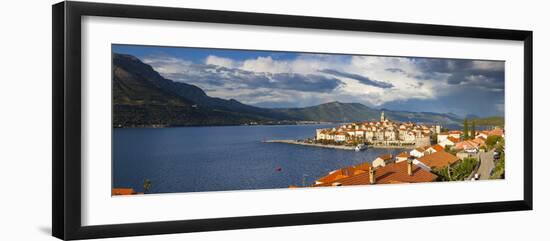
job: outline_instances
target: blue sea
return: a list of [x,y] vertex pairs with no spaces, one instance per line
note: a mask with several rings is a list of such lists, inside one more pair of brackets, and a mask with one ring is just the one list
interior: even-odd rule
[[264,143],[263,140],[286,139],[303,139],[315,136],[315,129],[333,127],[333,125],[280,125],[276,126],[236,126],[202,127],[150,128],[113,129],[113,170],[112,177],[113,187],[130,187],[139,192],[143,191],[143,181],[148,178],[152,182],[151,193],[191,192],[260,189],[286,188],[291,185],[301,186],[309,185],[332,170],[373,160],[379,155],[387,153],[397,154],[404,149],[370,149],[360,152],[276,143]]

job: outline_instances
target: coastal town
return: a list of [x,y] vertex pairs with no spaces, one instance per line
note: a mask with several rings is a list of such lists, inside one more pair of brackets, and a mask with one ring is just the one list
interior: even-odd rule
[[504,179],[504,130],[498,126],[488,130],[469,129],[466,122],[464,130],[450,130],[442,131],[442,127],[437,125],[431,126],[408,123],[393,122],[385,118],[383,112],[379,122],[367,122],[347,124],[334,128],[317,130],[315,139],[316,143],[326,143],[326,145],[339,145],[363,143],[375,146],[393,146],[397,148],[413,147],[397,155],[385,154],[359,164],[334,170],[316,180],[312,187],[410,183],[445,181]]
[[411,122],[398,123],[390,120],[384,116],[384,112],[381,113],[380,121],[372,122],[352,123],[333,128],[316,130],[316,142],[324,144],[367,144],[371,146],[388,146],[411,147],[418,147],[425,146],[430,144],[430,137],[434,134],[439,134],[442,126],[438,125],[427,126],[429,125],[422,125]]
[[270,140],[264,141],[270,143],[281,143],[310,146],[336,149],[360,151],[369,147],[382,148],[410,148],[428,146],[434,137],[441,132],[441,125],[429,125],[419,124],[412,122],[394,122],[385,117],[384,112],[381,112],[380,121],[375,121],[351,123],[345,124],[337,127],[321,129],[316,129],[316,134],[314,139],[298,140]]

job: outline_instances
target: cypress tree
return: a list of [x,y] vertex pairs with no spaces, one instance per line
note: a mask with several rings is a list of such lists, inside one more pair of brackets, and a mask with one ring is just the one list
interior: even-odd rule
[[473,139],[475,138],[476,134],[475,135],[476,130],[475,126],[475,122],[473,119],[471,127],[471,134],[470,138]]
[[469,134],[468,131],[468,124],[467,119],[464,119],[463,128],[463,139],[468,139],[469,136],[467,135]]

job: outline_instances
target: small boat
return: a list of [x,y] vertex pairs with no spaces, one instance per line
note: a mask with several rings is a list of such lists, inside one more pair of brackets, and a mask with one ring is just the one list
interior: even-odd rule
[[281,170],[282,172],[282,168],[280,167],[279,167],[275,169],[277,170],[276,171],[280,172]]
[[355,151],[357,152],[367,149],[367,145],[363,144],[359,144],[355,147]]

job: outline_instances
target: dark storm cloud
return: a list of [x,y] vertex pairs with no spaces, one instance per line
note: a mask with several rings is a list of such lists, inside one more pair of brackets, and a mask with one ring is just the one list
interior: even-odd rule
[[251,89],[266,88],[292,90],[308,92],[329,92],[333,90],[344,83],[338,79],[327,77],[320,75],[311,74],[281,73],[259,73],[237,69],[222,67],[211,65],[195,64],[191,64],[188,71],[183,71],[171,74],[167,74],[167,77],[177,81],[198,83],[202,83],[214,86],[218,86],[239,85]]
[[[504,62],[490,61],[477,61],[467,60],[445,59],[413,59],[414,64],[421,70],[422,74],[414,76],[420,79],[427,79],[434,78],[439,75],[448,75],[447,82],[448,84],[453,85],[466,84],[488,89],[497,90],[504,90]],[[485,68],[478,65],[487,65]]]
[[435,100],[412,99],[388,102],[380,107],[397,110],[406,110],[445,113],[453,113],[462,116],[473,114],[481,117],[492,116],[504,116],[504,92],[500,91],[493,91],[486,89],[466,85],[455,89],[446,95],[437,97]]
[[272,80],[276,80],[273,82],[270,81],[266,82],[264,81],[259,87],[276,87],[282,89],[297,90],[301,91],[318,92],[329,92],[334,89],[338,87],[342,82],[335,78],[331,78],[319,75],[315,75],[311,74],[306,75],[291,73],[278,73],[270,76]]
[[330,69],[325,69],[320,72],[322,72],[336,76],[347,78],[355,79],[364,84],[373,86],[381,88],[392,88],[393,86],[392,84],[376,80],[373,80],[369,78],[368,77],[350,73],[341,72],[336,70]]

